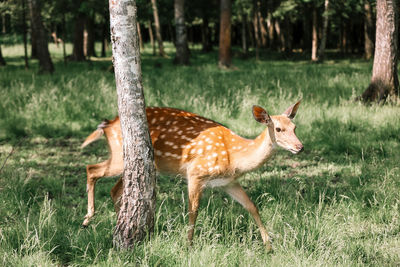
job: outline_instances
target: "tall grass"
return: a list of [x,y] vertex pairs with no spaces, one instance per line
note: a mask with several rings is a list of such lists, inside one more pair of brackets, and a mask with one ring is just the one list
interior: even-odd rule
[[86,184],[85,165],[103,160],[107,154],[104,139],[81,151],[78,146],[103,118],[113,118],[117,113],[114,75],[106,70],[112,63],[108,60],[63,64],[60,50],[50,47],[55,60],[56,74],[37,76],[37,62],[31,62],[32,70],[24,70],[19,46],[2,47],[8,66],[0,70],[0,82],[3,98],[0,104],[0,164],[4,161],[14,146],[14,150],[0,174],[0,263],[5,266],[53,266],[65,265],[122,266],[308,266],[397,265],[400,261],[400,185],[399,168],[400,118],[398,105],[365,106],[352,101],[367,87],[370,77],[371,63],[356,59],[334,59],[322,64],[311,64],[297,55],[290,61],[280,59],[277,55],[264,53],[260,61],[233,59],[237,70],[232,71],[217,69],[217,53],[202,54],[196,50],[192,53],[192,66],[175,67],[169,59],[153,57],[148,46],[142,56],[145,97],[148,105],[177,107],[198,113],[222,123],[242,136],[255,137],[264,128],[252,119],[251,107],[254,103],[263,106],[272,114],[279,114],[298,99],[303,100],[295,120],[298,135],[305,147],[305,152],[297,157],[281,150],[260,170],[242,176],[241,183],[259,208],[262,219],[273,235],[275,252],[267,255],[252,217],[220,190],[206,190],[201,205],[193,248],[187,248],[187,203],[186,184],[177,177],[159,176],[155,233],[128,253],[112,249],[112,233],[116,218],[108,193],[116,178],[102,179],[96,187],[97,216],[87,230],[80,227],[86,211]]

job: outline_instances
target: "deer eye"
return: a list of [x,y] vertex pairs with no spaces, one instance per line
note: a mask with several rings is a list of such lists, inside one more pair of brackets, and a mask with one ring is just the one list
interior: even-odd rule
[[277,127],[276,130],[277,132],[281,132],[281,128]]

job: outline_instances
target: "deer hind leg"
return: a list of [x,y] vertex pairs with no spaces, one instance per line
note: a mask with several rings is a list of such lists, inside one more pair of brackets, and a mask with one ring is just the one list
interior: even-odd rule
[[113,201],[114,205],[115,212],[118,214],[120,209],[120,202],[122,195],[123,189],[123,185],[122,178],[120,178],[111,190],[111,197]]
[[86,169],[87,171],[87,182],[88,204],[88,211],[85,217],[84,221],[82,225],[87,227],[95,213],[95,196],[94,198],[95,190],[95,185],[98,179],[104,177],[113,176],[121,174],[122,170],[118,167],[111,168],[111,162],[112,161],[108,160],[101,163],[96,164],[92,165],[87,165]]
[[188,189],[189,207],[188,205],[189,213],[189,221],[188,240],[189,244],[191,247],[194,233],[194,229],[196,220],[197,219],[198,211],[199,206],[203,188],[203,185],[199,180],[195,179],[189,179],[188,182]]
[[260,231],[262,239],[267,251],[271,251],[272,249],[271,241],[267,231],[262,222],[260,218],[259,212],[257,208],[254,203],[253,203],[239,183],[235,182],[225,187],[224,188],[225,193],[226,192],[234,199],[238,202],[251,214],[255,221]]

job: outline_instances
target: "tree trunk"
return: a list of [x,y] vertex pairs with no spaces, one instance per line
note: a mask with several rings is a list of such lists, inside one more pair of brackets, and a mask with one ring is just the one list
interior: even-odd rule
[[150,20],[148,22],[149,28],[148,26],[149,32],[149,36],[151,45],[153,49],[153,55],[157,54],[156,53],[156,49],[155,45],[153,32],[152,28],[152,24]]
[[277,18],[274,22],[274,27],[275,31],[277,34],[279,40],[280,46],[280,51],[285,51],[285,46],[286,46],[285,42],[286,42],[284,34],[284,31],[282,30],[280,21]]
[[202,29],[202,52],[207,52],[205,53],[212,51],[212,50],[211,31],[210,31],[208,18],[204,17],[203,17],[201,29]]
[[322,36],[320,46],[318,53],[318,61],[323,62],[325,57],[325,50],[326,46],[327,34],[329,18],[329,0],[325,0],[324,7],[325,8],[323,16],[323,23]]
[[274,48],[275,44],[274,31],[274,23],[272,15],[272,14],[273,13],[268,10],[266,22],[268,31],[269,48]]
[[184,14],[184,0],[175,0],[174,3],[175,20],[176,38],[176,55],[174,60],[174,64],[185,65],[189,65],[189,52],[188,47],[186,30]]
[[4,60],[2,53],[1,46],[1,45],[0,46],[0,66],[5,66],[6,64],[5,58]]
[[143,41],[141,31],[140,23],[137,20],[137,29],[139,41],[140,50],[143,51],[144,49]]
[[114,246],[123,249],[132,249],[135,241],[143,240],[149,232],[153,231],[155,208],[155,189],[156,175],[152,145],[148,128],[142,84],[140,55],[136,23],[136,4],[134,0],[115,0],[109,1],[110,19],[110,25],[114,68],[118,98],[118,108],[123,139],[124,170],[123,175],[123,191],[119,213],[113,239]]
[[84,55],[87,57],[92,57],[92,56],[96,57],[95,48],[95,33],[94,29],[95,27],[94,20],[95,19],[90,16],[87,16],[85,21],[84,38]]
[[266,47],[267,45],[267,31],[264,24],[264,19],[262,15],[261,8],[261,1],[259,0],[257,0],[257,16],[259,28],[259,31],[261,39],[261,43],[262,47]]
[[39,73],[54,73],[54,67],[49,54],[47,38],[44,27],[42,23],[41,12],[41,8],[40,4],[38,0],[28,0],[29,7],[30,11],[31,21],[31,25],[32,33],[34,33],[37,52],[37,56],[39,60]]
[[318,28],[317,11],[316,7],[313,7],[312,16],[312,42],[311,57],[311,61],[313,62],[317,62],[318,60],[317,54],[318,42],[318,34],[317,30]]
[[[36,38],[35,33],[32,29],[32,24],[31,27],[30,33],[31,37],[31,58],[34,59],[38,59],[37,44],[36,46],[37,40],[36,42],[37,36]],[[28,4],[29,6],[29,3]]]
[[22,0],[22,19],[23,37],[24,51],[24,55],[25,69],[29,69],[28,53],[27,48],[27,32],[26,17],[25,0]]
[[242,17],[241,30],[242,52],[244,56],[247,56],[248,51],[247,38],[246,29],[247,21],[247,17],[245,13],[243,11]]
[[164,50],[162,37],[161,32],[161,26],[159,20],[158,11],[157,7],[156,0],[151,0],[153,12],[155,28],[157,43],[158,41],[159,55],[163,57],[167,57],[167,56]]
[[385,101],[388,96],[394,97],[398,97],[399,93],[399,84],[397,70],[397,59],[398,37],[398,7],[396,1],[377,0],[376,6],[377,12],[375,47],[374,59],[371,82],[368,88],[364,92],[360,98],[365,102],[375,101],[378,102]]
[[83,61],[85,60],[84,49],[84,31],[85,15],[82,13],[78,12],[78,13],[75,18],[74,34],[73,49],[72,60],[77,61]]
[[364,58],[368,60],[372,58],[373,54],[373,47],[374,49],[372,38],[373,25],[372,14],[372,9],[369,0],[365,0],[364,5]]
[[220,21],[220,26],[219,49],[219,66],[222,67],[229,68],[231,64],[231,6],[232,8],[231,0],[221,0]]
[[108,42],[109,38],[108,37],[109,33],[107,25],[107,22],[104,22],[102,29],[102,42],[101,57],[106,57],[106,53],[108,46]]
[[253,26],[254,30],[255,48],[256,60],[259,60],[259,51],[261,44],[260,33],[259,26],[258,11],[258,7],[256,2],[255,1],[253,8]]

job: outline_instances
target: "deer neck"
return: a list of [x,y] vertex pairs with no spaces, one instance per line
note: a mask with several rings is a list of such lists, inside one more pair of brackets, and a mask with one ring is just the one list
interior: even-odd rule
[[271,139],[269,131],[267,127],[260,135],[253,140],[249,139],[243,139],[242,142],[241,149],[231,153],[232,162],[234,166],[235,172],[240,173],[244,173],[255,169],[259,167],[267,161],[273,154],[275,150],[276,146],[272,139]]

